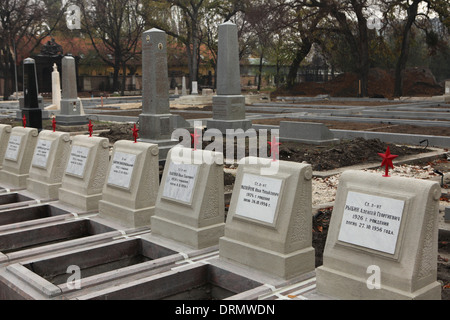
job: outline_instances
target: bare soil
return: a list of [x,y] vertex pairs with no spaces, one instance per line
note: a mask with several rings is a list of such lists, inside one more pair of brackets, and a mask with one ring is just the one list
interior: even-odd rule
[[[357,74],[353,73],[345,73],[338,76],[331,81],[322,83],[307,82],[301,83],[296,86],[291,90],[287,91],[282,88],[273,93],[273,96],[288,96],[292,95],[305,96],[314,96],[327,94],[333,97],[357,97],[359,92],[359,78]],[[438,83],[429,69],[423,68],[408,68],[405,72],[403,84],[403,96],[435,96],[444,94],[444,88]],[[369,97],[380,98],[393,98],[394,92],[394,72],[376,68],[370,70],[368,88]]]
[[425,127],[413,125],[402,125],[387,123],[374,123],[352,122],[332,121],[310,120],[287,118],[274,118],[270,119],[260,119],[251,121],[253,124],[274,125],[279,125],[281,121],[324,123],[329,129],[362,131],[385,132],[411,134],[421,134],[437,136],[450,136],[450,127],[439,126],[439,122],[436,123],[436,126],[430,127]]

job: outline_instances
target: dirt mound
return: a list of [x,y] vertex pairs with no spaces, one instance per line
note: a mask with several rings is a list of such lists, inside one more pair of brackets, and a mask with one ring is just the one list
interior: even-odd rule
[[355,138],[357,139],[342,142],[338,145],[318,148],[310,145],[302,145],[297,143],[283,142],[280,146],[279,154],[281,160],[300,162],[305,161],[311,164],[314,171],[325,171],[343,167],[365,163],[373,163],[379,161],[381,165],[382,158],[377,153],[385,153],[388,145],[392,154],[402,156],[416,154],[427,151],[422,148],[412,148],[404,146],[399,146],[385,143],[377,139],[366,140],[362,138]]
[[[344,73],[336,77],[331,81],[323,83],[305,82],[299,84],[289,91],[284,88],[279,89],[273,93],[273,96],[296,95],[301,96],[315,96],[323,94],[327,94],[333,97],[357,97],[359,90],[359,76],[354,73]],[[403,96],[432,96],[444,94],[444,87],[438,83],[429,69],[425,68],[408,68],[405,72],[403,91]],[[368,90],[369,97],[382,98],[393,98],[394,91],[395,77],[393,71],[389,71],[377,68],[370,69],[369,77]]]

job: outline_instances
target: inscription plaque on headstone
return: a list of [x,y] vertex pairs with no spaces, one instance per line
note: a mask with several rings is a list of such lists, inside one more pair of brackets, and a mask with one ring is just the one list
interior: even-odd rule
[[38,139],[38,140],[33,158],[32,163],[33,166],[37,167],[46,168],[50,151],[52,145],[52,141],[45,140],[41,139]]
[[169,169],[164,187],[163,197],[191,204],[198,169],[198,165],[186,164],[174,164],[172,161],[169,166]]
[[136,159],[136,155],[122,152],[115,152],[114,156],[112,160],[111,167],[108,178],[107,182],[108,184],[124,188],[129,189]]
[[9,160],[16,161],[18,160],[18,156],[20,149],[21,141],[22,137],[21,136],[11,135],[9,139],[9,140],[5,155],[5,158]]
[[276,212],[282,184],[282,180],[278,179],[255,175],[246,173],[243,177],[236,208],[236,215],[268,223],[273,224],[275,220]]
[[72,148],[69,159],[66,169],[66,173],[69,174],[83,178],[84,174],[85,168],[87,160],[89,153],[89,148],[81,146],[74,145]]
[[393,254],[395,251],[404,205],[404,201],[395,199],[354,192],[348,192],[347,199],[344,209],[342,221],[338,240],[380,251]]

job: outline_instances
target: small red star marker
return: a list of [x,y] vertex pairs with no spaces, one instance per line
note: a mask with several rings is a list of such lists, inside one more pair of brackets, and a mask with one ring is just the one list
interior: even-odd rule
[[92,125],[91,120],[89,120],[88,129],[89,133],[89,137],[92,137],[93,129],[93,123]]
[[275,136],[273,136],[272,141],[267,143],[271,146],[271,154],[273,158],[272,162],[273,161],[277,161],[277,158],[275,157],[279,156],[279,145],[281,145],[281,143],[277,142]]
[[26,126],[26,117],[24,114],[22,120],[23,125],[24,129]]
[[194,134],[191,134],[192,138],[193,138],[194,150],[194,151],[197,150],[197,147],[199,140],[198,138],[202,136],[201,135],[197,133],[197,129],[194,129]]
[[53,132],[57,131],[56,130],[56,121],[54,116],[52,119],[52,124]]
[[134,128],[131,130],[133,131],[134,143],[137,143],[138,133],[139,129],[136,128],[136,124],[134,124]]
[[390,152],[390,147],[388,146],[386,151],[383,155],[383,153],[378,153],[383,159],[381,166],[381,167],[385,166],[385,175],[384,173],[383,177],[390,177],[389,172],[389,167],[393,169],[394,168],[392,160],[398,157],[398,155],[392,155]]

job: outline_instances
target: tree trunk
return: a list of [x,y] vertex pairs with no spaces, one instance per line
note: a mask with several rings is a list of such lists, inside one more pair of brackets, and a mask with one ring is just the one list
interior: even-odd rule
[[301,46],[298,48],[296,54],[292,63],[289,69],[289,72],[287,78],[287,87],[288,89],[292,89],[295,84],[295,83],[297,76],[298,69],[300,65],[300,64],[310,51],[312,47],[312,42],[307,39],[303,39]]
[[264,53],[262,52],[260,57],[259,66],[258,79],[258,83],[257,90],[260,91],[261,89],[262,76],[263,62]]
[[14,74],[13,63],[13,59],[10,53],[10,51],[8,47],[6,47],[4,51],[5,53],[2,58],[3,61],[0,60],[0,68],[1,72],[4,77],[3,92],[3,100],[7,101],[12,93],[12,79],[13,79],[12,75]]
[[123,96],[125,95],[126,83],[127,74],[126,73],[126,64],[124,61],[122,65],[123,72],[122,81],[121,92],[121,96]]
[[415,0],[408,9],[407,20],[403,32],[403,36],[400,54],[396,64],[395,73],[395,81],[394,96],[399,97],[403,95],[403,73],[406,67],[407,62],[409,54],[410,43],[411,35],[411,28],[416,18],[418,11],[418,5],[420,1]]
[[363,13],[363,6],[356,1],[352,1],[353,6],[358,19],[359,42],[358,43],[359,49],[358,47],[359,56],[358,63],[358,67],[361,79],[361,92],[357,92],[363,97],[368,97],[368,86],[370,66],[369,53],[369,44],[368,33],[367,20]]

